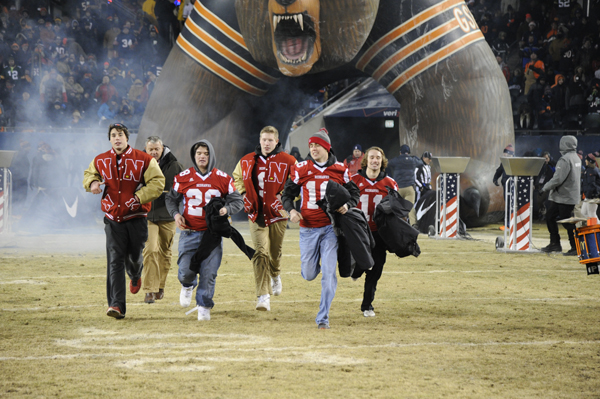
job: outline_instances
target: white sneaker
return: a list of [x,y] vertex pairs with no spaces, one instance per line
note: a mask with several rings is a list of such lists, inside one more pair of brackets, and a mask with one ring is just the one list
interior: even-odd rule
[[187,287],[182,286],[180,294],[180,304],[182,307],[186,307],[190,306],[194,287],[193,286]]
[[272,288],[273,294],[274,296],[278,296],[281,294],[282,290],[282,286],[281,277],[279,276],[276,277],[271,279]]
[[198,306],[198,320],[201,321],[205,321],[210,320],[210,308],[207,308],[202,306]]
[[365,310],[363,313],[364,317],[375,317],[376,315],[374,311],[372,310]]
[[263,311],[270,311],[270,294],[259,296],[257,301],[256,310]]

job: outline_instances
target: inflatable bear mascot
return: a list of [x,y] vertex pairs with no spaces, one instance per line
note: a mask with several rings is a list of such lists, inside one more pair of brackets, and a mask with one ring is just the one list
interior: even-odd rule
[[[416,155],[427,149],[437,156],[467,156],[472,158],[466,173],[461,176],[462,194],[461,217],[471,225],[481,224],[488,212],[501,210],[503,206],[502,191],[491,184],[491,177],[504,147],[514,141],[511,106],[506,81],[466,4],[461,0],[198,0],[165,64],[150,99],[140,127],[140,137],[159,134],[181,160],[186,160],[190,146],[201,137],[213,142],[220,169],[231,172],[240,157],[257,145],[259,129],[268,124],[287,130],[302,106],[302,99],[329,84],[347,78],[371,76],[401,103],[399,143],[408,143]],[[398,155],[388,151],[388,158]]]

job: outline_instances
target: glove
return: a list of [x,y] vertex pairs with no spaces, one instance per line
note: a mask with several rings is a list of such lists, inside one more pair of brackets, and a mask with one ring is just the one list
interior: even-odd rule
[[500,185],[498,181],[496,181],[498,180],[494,181],[494,183],[497,187],[498,186]]

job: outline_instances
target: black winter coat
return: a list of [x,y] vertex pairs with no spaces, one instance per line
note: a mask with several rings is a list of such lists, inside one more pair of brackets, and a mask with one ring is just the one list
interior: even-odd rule
[[172,221],[174,220],[167,210],[165,202],[165,197],[173,185],[173,182],[176,175],[183,171],[183,167],[177,160],[175,156],[171,153],[169,148],[165,146],[163,155],[159,162],[159,166],[165,177],[165,187],[162,194],[152,202],[152,207],[147,217],[149,221],[153,222],[168,221]]
[[393,189],[388,189],[389,194],[377,205],[373,219],[377,226],[378,232],[387,247],[388,251],[393,253],[402,258],[411,255],[418,257],[421,251],[417,241],[419,231],[415,229],[407,222],[404,219],[408,214],[413,205],[408,201],[404,199]]
[[329,181],[326,190],[325,197],[317,203],[324,211],[328,213],[333,222],[334,230],[338,239],[338,268],[341,277],[350,277],[356,264],[361,270],[367,270],[373,267],[374,263],[371,253],[371,249],[375,247],[375,241],[369,228],[367,220],[364,214],[358,208],[351,208],[344,214],[334,211],[347,203],[353,197],[348,190],[336,182]]

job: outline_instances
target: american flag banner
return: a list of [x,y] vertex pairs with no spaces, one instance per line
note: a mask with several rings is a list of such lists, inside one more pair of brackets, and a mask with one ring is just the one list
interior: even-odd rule
[[517,176],[516,190],[511,184],[512,192],[510,206],[509,249],[524,250],[529,249],[530,245],[529,235],[530,231],[531,207],[530,201],[531,197],[531,177],[527,176]]
[[446,173],[441,176],[440,181],[440,192],[442,197],[440,202],[439,235],[443,237],[452,238],[457,236],[458,218],[458,174],[454,173]]

